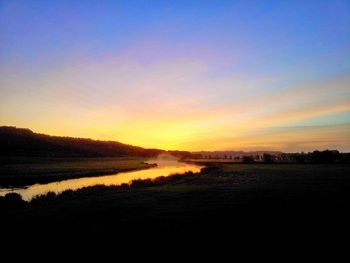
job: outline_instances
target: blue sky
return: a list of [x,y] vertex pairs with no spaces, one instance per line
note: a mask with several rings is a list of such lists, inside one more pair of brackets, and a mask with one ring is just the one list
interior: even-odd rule
[[[198,150],[206,141],[209,149],[276,149],[293,151],[335,147],[350,151],[349,130],[350,93],[347,84],[350,68],[350,1],[118,1],[0,1],[0,75],[1,91],[0,121],[5,125],[25,126],[46,133],[119,140],[148,147]],[[305,133],[310,143],[300,139],[303,133],[275,136],[283,127],[304,126],[306,122],[325,127],[311,135],[309,127]],[[245,134],[258,134],[253,138],[245,138]],[[318,138],[313,146],[312,138]],[[209,116],[205,120],[200,115]]]

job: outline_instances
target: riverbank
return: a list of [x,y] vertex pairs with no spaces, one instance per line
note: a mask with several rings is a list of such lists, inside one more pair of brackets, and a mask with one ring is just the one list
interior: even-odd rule
[[233,233],[264,229],[268,231],[286,231],[292,229],[332,231],[339,228],[345,233],[350,219],[350,165],[303,165],[297,164],[285,165],[263,164],[223,164],[220,166],[204,168],[200,173],[190,173],[151,180],[136,180],[131,185],[86,187],[77,191],[66,191],[60,195],[49,194],[34,199],[30,202],[21,201],[16,195],[1,198],[2,223],[8,227],[2,230],[3,237],[19,237],[24,233],[28,234],[32,233],[41,237],[46,237],[47,233],[56,238],[62,237],[79,239],[145,232],[150,233],[162,232],[181,233]]
[[77,178],[109,175],[122,172],[133,171],[155,167],[157,164],[148,164],[146,158],[134,157],[87,158],[55,158],[33,157],[6,157],[2,156],[0,159],[1,161],[0,172],[0,186],[5,187],[18,187],[35,184],[36,183],[46,183]]
[[146,169],[141,169],[123,172],[119,172],[114,174],[108,175],[93,176],[77,178],[70,178],[66,180],[40,184],[36,184],[28,186],[16,188],[0,188],[0,196],[3,196],[9,193],[17,193],[21,195],[23,199],[28,201],[38,195],[44,195],[50,192],[58,194],[68,190],[76,190],[85,187],[89,187],[97,185],[106,185],[104,186],[127,184],[133,180],[152,179],[162,176],[171,176],[169,175],[190,172],[199,172],[202,166],[199,166],[182,162],[178,162],[177,159],[164,159],[159,158],[155,159],[150,159],[148,162],[155,163],[153,166]]

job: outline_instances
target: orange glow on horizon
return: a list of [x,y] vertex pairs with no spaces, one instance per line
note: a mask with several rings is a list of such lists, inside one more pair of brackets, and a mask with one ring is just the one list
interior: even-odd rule
[[[266,85],[275,79],[256,79],[252,82],[229,78],[225,80],[209,81],[198,78],[206,68],[203,64],[184,61],[178,61],[162,65],[157,65],[150,69],[141,68],[136,70],[144,73],[136,80],[132,78],[120,79],[99,77],[94,79],[91,72],[103,72],[120,65],[116,62],[109,62],[100,69],[99,65],[86,67],[82,66],[74,71],[66,69],[52,73],[44,79],[33,79],[27,83],[29,89],[15,95],[15,100],[9,99],[0,105],[0,122],[6,125],[29,128],[36,132],[53,135],[90,138],[101,140],[112,140],[148,148],[158,148],[168,150],[258,150],[305,151],[317,149],[336,148],[343,150],[350,149],[349,128],[347,117],[350,112],[349,91],[350,76],[346,75],[323,81],[316,81],[279,90],[273,90],[263,93],[258,92],[259,85]],[[127,86],[117,93],[92,87],[85,92],[87,87],[101,78],[104,86]],[[43,92],[39,94],[31,94],[31,86],[42,88]],[[192,84],[192,78],[195,83],[195,92],[180,87]],[[135,71],[134,66],[127,65],[121,71]],[[229,100],[225,100],[225,94],[230,94]],[[107,77],[114,72],[107,72]]]

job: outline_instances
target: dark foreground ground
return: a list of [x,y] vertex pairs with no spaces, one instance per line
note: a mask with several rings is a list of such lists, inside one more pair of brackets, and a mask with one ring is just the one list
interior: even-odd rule
[[59,195],[50,194],[35,199],[28,203],[23,201],[13,194],[0,199],[1,228],[0,234],[3,239],[9,240],[22,238],[59,239],[87,240],[108,237],[119,238],[125,235],[136,238],[140,235],[147,236],[157,233],[181,235],[185,238],[196,233],[203,235],[216,234],[228,234],[234,239],[238,237],[238,233],[252,234],[262,232],[268,236],[271,232],[290,233],[297,231],[322,234],[327,232],[344,234],[349,230],[350,218],[350,166],[334,164],[330,165],[272,164],[223,164],[218,166],[205,168],[198,174],[176,175],[151,181],[136,181],[130,186],[111,187],[99,186],[86,188],[76,191],[67,191]]

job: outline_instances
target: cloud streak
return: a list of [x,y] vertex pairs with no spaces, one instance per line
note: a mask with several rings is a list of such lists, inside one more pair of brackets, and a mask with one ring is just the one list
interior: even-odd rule
[[[350,88],[350,62],[348,26],[350,17],[343,4],[336,5],[306,2],[297,6],[299,12],[293,13],[296,7],[289,3],[265,5],[240,3],[235,4],[225,3],[217,5],[195,3],[184,10],[183,5],[158,3],[152,8],[135,4],[117,3],[100,8],[91,3],[83,6],[85,13],[78,16],[71,15],[74,10],[82,7],[59,5],[60,9],[44,6],[40,14],[30,4],[6,5],[0,10],[3,53],[0,54],[0,120],[2,124],[29,128],[44,133],[116,140],[140,146],[190,150],[211,149],[252,149],[307,150],[313,148],[337,148],[350,151],[349,136]],[[314,123],[317,119],[318,127],[310,128],[306,123]],[[31,28],[31,34],[24,32],[23,28]]]

